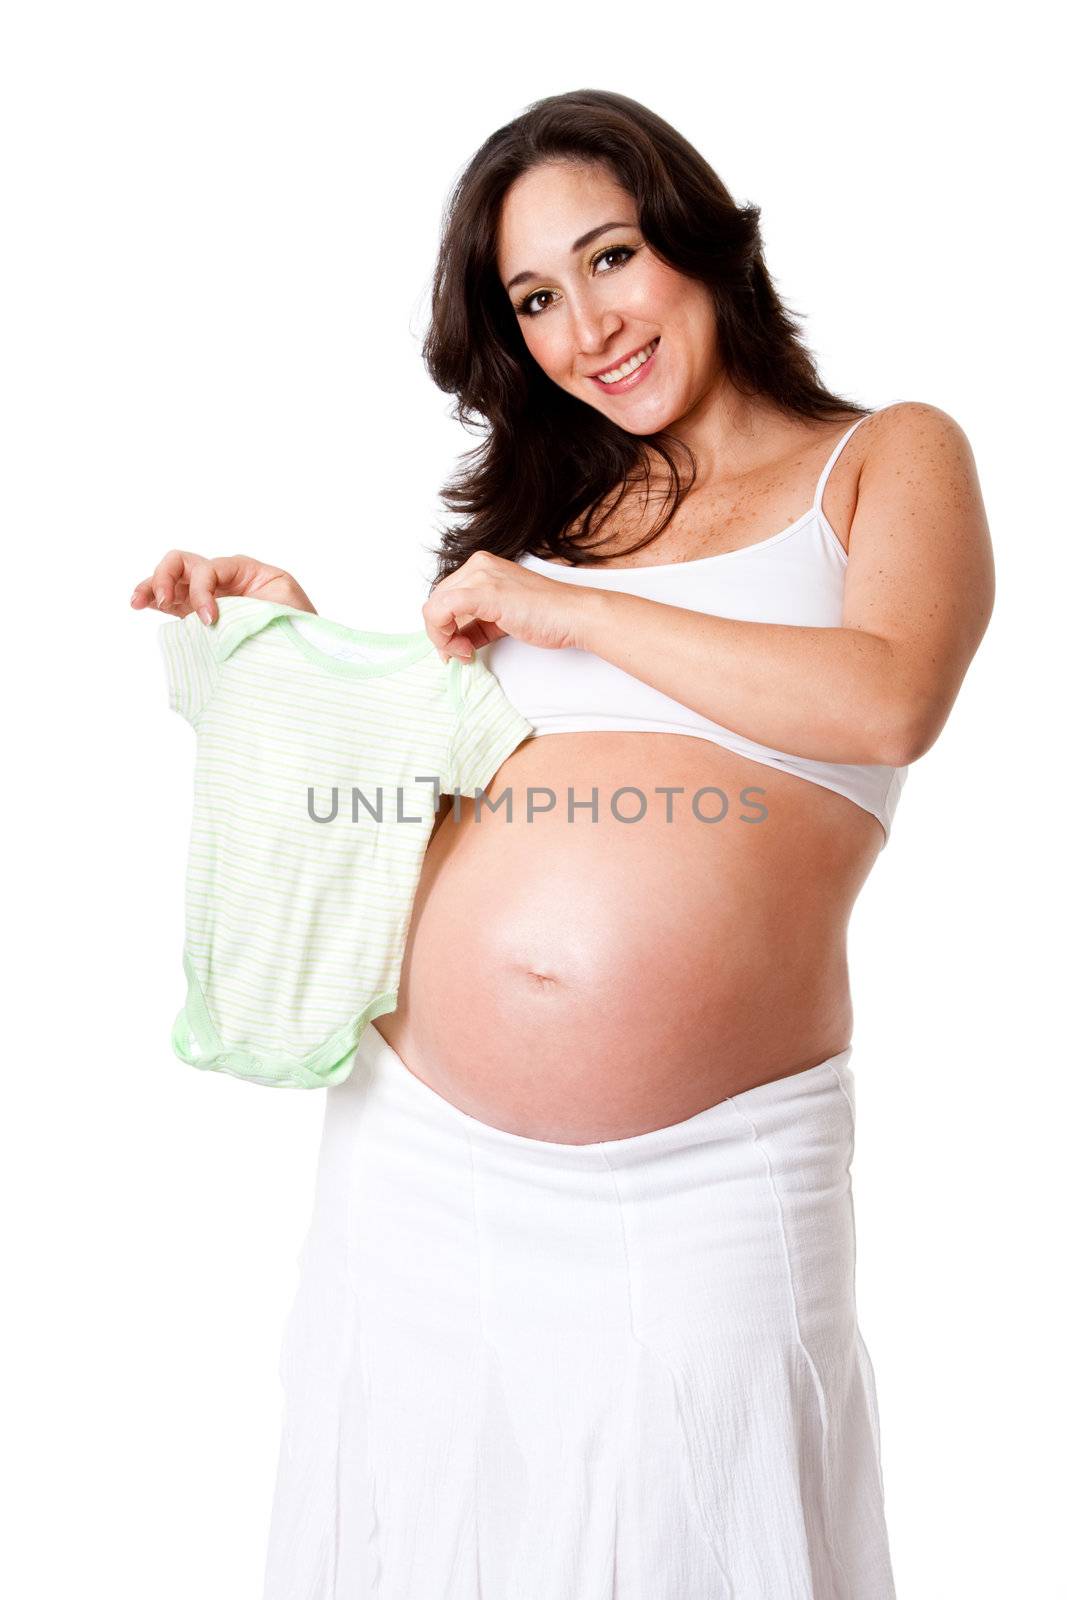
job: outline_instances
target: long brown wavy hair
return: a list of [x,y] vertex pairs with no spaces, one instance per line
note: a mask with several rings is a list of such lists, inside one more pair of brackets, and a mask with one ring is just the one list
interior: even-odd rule
[[[512,560],[524,551],[592,565],[600,560],[585,544],[616,505],[636,476],[649,477],[650,451],[663,457],[671,479],[667,514],[631,551],[642,548],[666,529],[692,482],[683,485],[667,445],[680,449],[696,469],[691,450],[667,431],[646,435],[631,434],[551,381],[529,354],[496,265],[500,213],[509,187],[522,173],[547,160],[583,161],[605,166],[635,201],[641,234],[656,254],[680,272],[707,285],[713,295],[722,367],[739,392],[764,398],[797,417],[819,420],[869,410],[830,392],[819,379],[815,361],[800,337],[798,316],[784,307],[764,263],[757,205],[736,203],[710,165],[672,126],[637,101],[613,92],[585,89],[540,99],[485,141],[459,176],[446,203],[423,357],[436,386],[456,399],[450,414],[465,427],[485,434],[440,492],[457,525],[441,528],[434,585],[481,548]],[[566,530],[578,524],[577,540],[566,538]]]

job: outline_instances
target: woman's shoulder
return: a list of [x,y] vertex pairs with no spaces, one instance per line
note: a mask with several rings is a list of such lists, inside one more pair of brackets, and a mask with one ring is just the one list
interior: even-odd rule
[[940,407],[927,402],[899,401],[885,406],[870,415],[857,435],[862,435],[867,452],[886,453],[917,448],[924,450],[932,445],[936,447],[949,443],[968,445],[964,431],[958,421]]
[[979,493],[977,468],[972,447],[960,423],[940,407],[926,402],[900,401],[886,406],[869,416],[853,437],[856,444],[857,487],[883,499],[895,500],[908,483],[923,485],[925,493],[943,493],[951,498],[974,497]]

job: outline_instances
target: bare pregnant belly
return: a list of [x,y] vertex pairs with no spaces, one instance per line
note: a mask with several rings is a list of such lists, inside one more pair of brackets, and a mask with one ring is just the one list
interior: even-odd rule
[[[598,732],[548,735],[524,741],[500,768],[487,792],[491,802],[511,791],[511,815],[464,798],[458,823],[450,806],[426,852],[405,948],[397,1010],[374,1023],[412,1073],[477,1120],[528,1137],[572,1144],[627,1137],[682,1120],[734,1093],[817,1064],[847,1047],[853,1029],[845,946],[849,913],[883,841],[878,820],[836,793],[699,740],[670,734]],[[598,816],[580,806],[597,792]],[[574,816],[568,817],[568,788],[574,789]]]

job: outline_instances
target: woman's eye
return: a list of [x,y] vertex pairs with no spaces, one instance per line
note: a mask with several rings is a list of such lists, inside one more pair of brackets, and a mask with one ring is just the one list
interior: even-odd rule
[[536,291],[519,304],[517,308],[518,314],[529,316],[535,316],[539,314],[539,310],[534,310],[532,303],[537,301],[543,296],[548,295],[551,291]]
[[611,247],[600,254],[596,259],[596,264],[607,257],[621,255],[625,257],[629,257],[633,254],[633,250],[625,246]]
[[[551,291],[541,290],[531,294],[516,306],[517,315],[535,317],[539,316],[544,308],[534,308],[534,304],[543,297],[551,294]],[[635,253],[633,248],[626,246],[609,247],[594,257],[594,267],[598,267],[600,262],[610,257],[623,257],[622,265]],[[615,271],[617,267],[609,267],[607,271]]]

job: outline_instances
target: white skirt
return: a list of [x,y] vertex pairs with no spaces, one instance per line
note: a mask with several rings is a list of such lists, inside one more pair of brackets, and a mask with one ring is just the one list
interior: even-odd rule
[[813,1068],[739,1094],[679,1123],[637,1137],[580,1145],[543,1142],[495,1129],[465,1114],[414,1076],[371,1023],[347,1082],[327,1090],[315,1204],[280,1357],[286,1414],[269,1536],[264,1600],[892,1600],[874,1372],[856,1320],[852,1163],[855,1123],[851,1048]]

